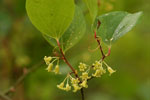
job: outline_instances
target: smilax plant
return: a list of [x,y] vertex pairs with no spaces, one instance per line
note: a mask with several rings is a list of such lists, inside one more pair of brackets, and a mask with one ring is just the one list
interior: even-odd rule
[[[84,63],[79,63],[78,69],[75,69],[69,62],[65,55],[66,52],[72,47],[83,37],[86,30],[86,24],[84,16],[81,9],[76,5],[74,0],[27,0],[26,3],[26,7],[27,13],[33,25],[41,32],[43,36],[50,44],[58,49],[60,53],[60,56],[53,56],[55,57],[49,56],[45,56],[44,59],[47,66],[47,71],[49,72],[53,72],[56,74],[60,74],[61,72],[59,69],[59,61],[62,60],[66,63],[71,70],[71,72],[69,72],[61,83],[57,85],[58,88],[65,91],[71,91],[76,92],[80,89],[82,96],[82,100],[84,100],[84,97],[83,88],[88,88],[88,81],[92,79],[92,78],[96,78],[100,77],[108,71],[110,75],[116,71],[111,68],[104,60],[106,57],[110,55],[111,49],[111,45],[117,40],[131,30],[136,24],[140,17],[142,13],[143,12],[138,12],[133,14],[127,13],[129,12],[119,11],[112,12],[99,16],[97,16],[98,8],[98,1],[96,0],[83,0],[83,2],[87,8],[90,19],[91,30],[94,34],[94,37],[98,44],[100,51],[102,55],[102,58],[94,62],[93,63],[92,65],[88,65]],[[104,55],[103,49],[101,45],[101,39],[108,47],[108,53]]]

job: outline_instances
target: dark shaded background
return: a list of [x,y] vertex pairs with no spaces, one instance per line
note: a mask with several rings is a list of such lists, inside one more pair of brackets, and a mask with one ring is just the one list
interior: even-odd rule
[[[107,12],[119,10],[127,11],[132,13],[138,11],[143,11],[144,14],[139,24],[130,32],[118,41],[113,45],[112,50],[111,56],[106,59],[110,66],[118,71],[111,76],[111,78],[108,74],[104,75],[100,78],[91,80],[88,84],[89,84],[89,88],[85,90],[86,100],[150,100],[150,1],[148,0],[101,0],[101,6],[99,9],[99,15]],[[29,20],[26,14],[25,7],[25,0],[0,0],[0,91],[3,92],[7,91],[8,88],[13,85],[16,81],[23,73],[23,69],[32,67],[42,61],[45,55],[50,55],[53,49],[44,39],[40,33],[33,26]],[[45,70],[46,66],[44,64],[34,72],[33,72],[26,77],[23,83],[19,85],[13,94],[13,100],[76,100],[80,100],[80,93],[65,92],[60,90],[56,88],[56,84],[58,84],[63,80],[65,72],[69,71],[68,67],[62,63],[61,67],[63,75],[54,75],[53,73],[49,73]],[[100,51],[93,52],[89,52],[88,48],[94,49],[97,45],[93,37],[93,34],[87,30],[84,37],[80,42],[67,52],[67,57],[72,64],[72,65],[77,66],[79,62],[88,62],[89,65],[96,60],[100,58]],[[78,0],[77,1],[78,5],[83,8],[83,12],[87,12],[83,4]],[[88,18],[85,15],[85,17],[88,22]]]

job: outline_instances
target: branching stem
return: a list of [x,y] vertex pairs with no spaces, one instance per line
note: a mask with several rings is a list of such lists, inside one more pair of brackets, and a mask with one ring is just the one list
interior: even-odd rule
[[96,30],[95,32],[94,30],[95,38],[99,46],[102,56],[102,60],[104,60],[106,56],[105,55],[103,51],[103,49],[101,45],[101,42],[98,38],[96,34]]
[[[65,55],[60,45],[60,44],[59,40],[55,40],[57,41],[57,44],[59,48],[61,54],[64,61],[69,67],[72,71],[74,73],[75,77],[79,79],[80,83],[82,82],[80,79],[80,78],[77,73],[76,71],[69,62],[65,56]],[[81,88],[81,92],[82,100],[86,100],[84,98],[84,92],[83,88]]]
[[[106,57],[110,55],[111,51],[111,46],[108,47],[108,52],[105,56],[105,52],[104,54],[103,49],[101,45],[101,41],[97,36],[96,30],[94,30],[94,36],[99,46],[100,51],[102,55],[101,61],[102,60],[103,61]],[[98,19],[97,26],[97,30],[98,30],[101,24],[101,23]]]

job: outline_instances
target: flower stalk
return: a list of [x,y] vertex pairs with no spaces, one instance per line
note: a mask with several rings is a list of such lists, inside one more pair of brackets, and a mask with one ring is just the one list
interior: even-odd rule
[[[77,72],[72,66],[66,58],[64,53],[60,45],[60,44],[59,40],[55,40],[57,41],[57,44],[59,48],[60,52],[62,56],[62,58],[66,64],[67,64],[74,74],[77,79],[79,79],[80,82],[78,83],[82,83],[82,81],[81,81],[79,76],[78,76]],[[82,87],[81,90],[82,100],[86,100],[84,98],[84,91]]]

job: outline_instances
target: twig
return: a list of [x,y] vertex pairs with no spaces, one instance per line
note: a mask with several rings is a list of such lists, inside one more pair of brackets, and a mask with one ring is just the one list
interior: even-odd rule
[[80,79],[76,71],[69,62],[66,58],[64,53],[63,52],[63,51],[60,45],[59,40],[57,40],[57,42],[59,49],[64,61],[70,68],[75,75],[76,77]]
[[[69,67],[72,71],[76,77],[77,78],[78,78],[81,84],[82,81],[81,81],[79,76],[78,75],[76,71],[69,62],[66,58],[64,53],[63,52],[63,51],[60,45],[59,40],[55,40],[57,41],[57,46],[58,44],[59,49],[64,61]],[[84,93],[83,88],[81,88],[81,92],[82,100],[86,100],[84,98]]]
[[[103,51],[103,49],[101,45],[101,42],[97,36],[96,30],[94,30],[94,36],[99,46],[102,56],[101,60],[103,61],[106,57],[110,55],[111,51],[111,45],[108,49],[108,53],[105,55]],[[97,25],[97,30],[98,30],[101,24],[100,20],[98,20]]]
[[14,84],[14,85],[9,88],[4,94],[7,95],[12,92],[14,92],[17,87],[22,83],[27,76],[28,75],[33,72],[37,69],[40,67],[38,66],[41,66],[44,62],[43,61],[35,65],[30,69],[25,69],[23,75],[21,76],[20,77]]
[[[110,56],[111,50],[111,46],[108,47],[108,53],[106,54],[104,54],[103,49],[101,45],[101,43],[97,36],[95,29],[94,31],[94,37],[96,40],[98,44],[100,51],[102,55],[101,61],[105,61],[103,60],[108,56]],[[98,19],[97,28],[98,30],[99,28],[101,24],[101,23]],[[88,81],[89,81],[95,77],[90,77],[92,78],[88,79]],[[93,67],[92,65],[91,68]]]
[[11,100],[9,97],[0,92],[0,100]]
[[111,47],[112,46],[108,47],[108,54],[107,52],[106,57],[109,56],[110,56],[111,51]]
[[102,60],[104,60],[106,56],[105,55],[103,51],[103,49],[101,45],[101,43],[96,34],[96,30],[95,32],[94,30],[95,38],[99,46],[99,48],[101,52],[102,56]]

